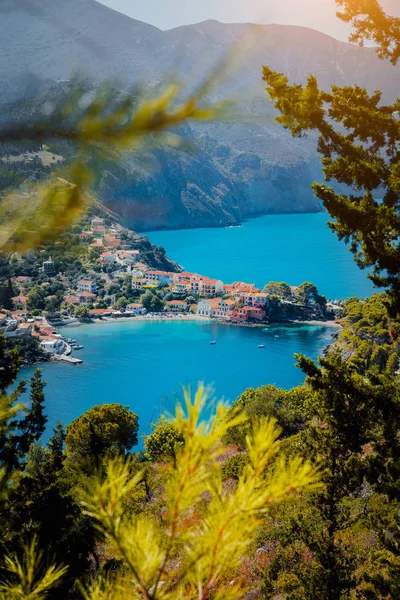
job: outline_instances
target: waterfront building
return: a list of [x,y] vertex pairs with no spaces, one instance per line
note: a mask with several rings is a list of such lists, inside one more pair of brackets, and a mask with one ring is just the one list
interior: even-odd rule
[[230,316],[230,320],[240,322],[245,322],[249,320],[254,320],[261,321],[265,318],[265,314],[266,314],[264,310],[258,307],[245,306],[236,309],[232,311]]
[[206,317],[211,317],[212,309],[212,300],[204,299],[199,302],[197,307],[197,311],[196,311],[198,315]]
[[188,306],[187,302],[179,300],[172,300],[166,302],[166,310],[172,312],[177,312],[175,313],[181,312],[185,312],[188,310]]
[[129,303],[126,308],[126,312],[128,312],[136,316],[143,315],[147,312],[143,305],[139,303]]
[[61,339],[53,337],[46,337],[41,340],[39,345],[42,350],[47,353],[52,355],[57,354],[63,354],[66,348],[65,342]]

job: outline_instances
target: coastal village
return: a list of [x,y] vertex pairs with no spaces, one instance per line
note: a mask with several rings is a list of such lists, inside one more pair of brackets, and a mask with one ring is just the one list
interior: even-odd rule
[[148,253],[136,248],[126,229],[108,219],[93,215],[73,234],[79,248],[80,264],[85,264],[85,277],[69,278],[57,268],[57,263],[50,255],[38,266],[39,276],[18,275],[3,282],[0,315],[0,331],[9,341],[35,339],[41,352],[48,357],[70,356],[74,348],[57,328],[79,322],[120,319],[190,319],[214,319],[235,324],[266,323],[281,316],[283,321],[296,315],[309,320],[327,318],[328,311],[337,310],[341,307],[327,303],[310,283],[295,288],[283,283],[270,283],[262,290],[251,283],[241,282],[228,283],[196,273],[180,271],[177,265],[175,271],[153,269],[148,258]]

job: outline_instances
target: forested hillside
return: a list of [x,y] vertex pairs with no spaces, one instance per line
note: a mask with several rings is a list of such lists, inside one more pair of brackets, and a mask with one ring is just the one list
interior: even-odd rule
[[[34,6],[27,0],[4,0],[1,7],[0,32],[0,76],[2,80],[1,101],[5,103],[33,95],[46,106],[42,93],[57,82],[61,92],[73,73],[80,72],[89,85],[109,77],[118,80],[118,86],[127,89],[142,81],[152,89],[163,81],[176,81],[187,91],[209,76],[220,60],[228,60],[223,81],[216,81],[208,94],[212,101],[235,100],[228,123],[189,124],[181,131],[186,145],[179,149],[159,142],[154,150],[143,151],[141,155],[125,156],[125,162],[117,169],[111,167],[103,172],[101,193],[108,206],[123,216],[126,224],[135,228],[218,226],[237,223],[250,214],[315,211],[320,210],[320,203],[310,194],[309,185],[320,173],[313,136],[306,140],[293,139],[273,122],[274,112],[264,92],[260,66],[265,63],[278,70],[286,69],[293,80],[303,83],[310,72],[316,74],[325,89],[333,83],[341,85],[356,82],[369,88],[380,87],[387,98],[393,98],[397,90],[396,79],[387,65],[380,64],[372,49],[360,49],[306,28],[274,25],[262,26],[230,25],[209,21],[164,32],[111,10],[93,0],[44,1]],[[3,107],[3,115],[10,111]]]

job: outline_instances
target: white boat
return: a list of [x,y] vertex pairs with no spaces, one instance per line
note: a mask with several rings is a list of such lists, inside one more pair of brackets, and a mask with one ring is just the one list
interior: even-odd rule
[[74,347],[74,350],[78,350],[83,349],[83,345],[76,344]]
[[265,344],[260,344],[259,346],[258,344],[258,348],[265,348]]
[[209,343],[210,345],[214,345],[218,342],[214,341],[210,341]]

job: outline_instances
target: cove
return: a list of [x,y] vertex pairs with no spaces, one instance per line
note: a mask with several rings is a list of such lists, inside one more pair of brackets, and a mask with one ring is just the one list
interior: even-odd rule
[[373,285],[367,278],[367,272],[360,270],[354,262],[353,256],[345,244],[339,240],[326,224],[330,217],[325,211],[320,213],[269,215],[249,220],[239,227],[159,231],[146,233],[150,241],[165,248],[167,255],[188,270],[214,278],[222,279],[226,283],[237,281],[245,281],[262,287],[270,281],[284,281],[290,285],[298,285],[306,280],[317,285],[320,292],[328,298],[337,299],[353,296],[366,297],[373,293]]
[[[57,421],[61,421],[64,426],[96,404],[117,403],[127,405],[139,415],[140,433],[148,433],[151,422],[158,419],[160,411],[173,413],[177,396],[182,397],[181,386],[191,385],[194,390],[199,381],[213,385],[213,397],[231,402],[247,388],[270,383],[286,388],[300,384],[304,378],[300,370],[295,367],[294,353],[302,353],[315,358],[331,340],[332,327],[312,325],[282,325],[265,329],[230,326],[211,322],[119,322],[83,325],[79,327],[63,328],[63,334],[76,340],[85,347],[79,354],[85,363],[79,366],[51,363],[41,365],[46,386],[46,412],[49,418],[45,439],[48,439]],[[27,379],[36,367],[22,369],[19,379]],[[258,344],[265,344],[265,349],[259,349]],[[208,344],[212,340],[218,341],[216,345]]]

